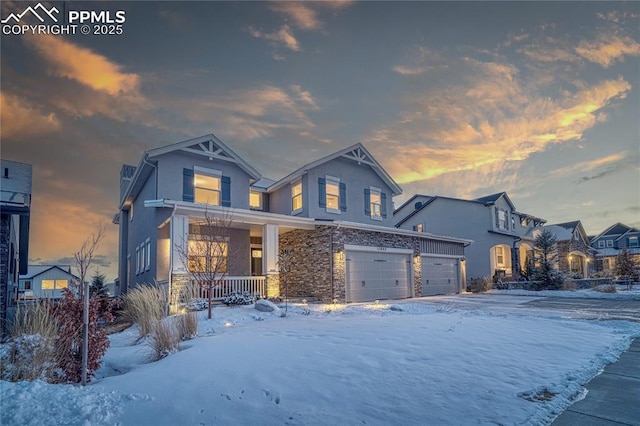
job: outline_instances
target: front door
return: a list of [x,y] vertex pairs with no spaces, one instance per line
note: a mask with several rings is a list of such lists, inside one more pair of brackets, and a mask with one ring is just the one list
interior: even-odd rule
[[260,276],[263,274],[262,263],[262,248],[251,248],[251,276]]

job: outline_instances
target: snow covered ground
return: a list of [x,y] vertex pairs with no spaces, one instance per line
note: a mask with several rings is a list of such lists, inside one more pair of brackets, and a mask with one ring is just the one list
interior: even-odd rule
[[132,328],[111,336],[111,345],[96,378],[85,388],[69,385],[0,382],[0,425],[171,425],[252,424],[269,425],[498,424],[547,424],[586,392],[582,386],[629,347],[631,338],[640,336],[640,323],[624,321],[588,321],[578,318],[561,318],[555,313],[533,315],[508,311],[466,310],[447,304],[434,304],[423,298],[388,304],[326,305],[290,306],[287,317],[257,311],[251,306],[215,309],[212,321],[201,312],[198,338],[184,343],[180,351],[152,364],[145,361],[150,350],[142,343],[134,344],[138,330]]

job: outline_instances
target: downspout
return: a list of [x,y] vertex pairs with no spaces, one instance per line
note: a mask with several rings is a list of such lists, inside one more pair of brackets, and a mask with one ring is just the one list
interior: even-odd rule
[[174,263],[173,254],[173,232],[172,221],[177,209],[177,204],[174,203],[173,209],[171,214],[169,218],[170,234],[170,239],[171,243],[170,248],[170,262],[168,274],[168,279],[167,310],[167,315],[170,315],[171,297],[172,285],[172,281],[173,261]]
[[515,264],[517,270],[518,280],[521,276],[520,262],[519,253],[519,246],[517,249],[518,251],[516,251],[516,242],[517,243],[521,241],[521,237],[516,237],[513,242],[512,245],[513,249],[512,262],[512,273],[514,268],[514,267],[513,263],[517,263]]

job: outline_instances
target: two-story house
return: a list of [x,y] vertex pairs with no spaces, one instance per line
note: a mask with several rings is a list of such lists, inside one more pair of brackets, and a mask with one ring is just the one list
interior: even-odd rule
[[499,277],[503,279],[513,279],[520,276],[533,253],[533,241],[532,230],[544,224],[544,220],[528,214],[518,212],[506,192],[495,194],[471,200],[439,196],[415,195],[394,211],[394,219],[398,228],[423,232],[431,232],[436,229],[439,234],[474,240],[473,244],[465,250],[467,273],[467,277]]
[[5,323],[12,318],[16,303],[19,275],[27,272],[32,182],[32,165],[2,159],[0,163],[0,314],[0,338],[5,331]]
[[[462,238],[444,237],[393,228],[392,197],[402,190],[361,144],[354,145],[306,165],[277,181],[265,178],[213,134],[146,151],[137,166],[123,166],[120,180],[121,193],[120,208],[114,219],[120,228],[118,294],[137,284],[156,282],[168,288],[173,303],[177,302],[180,291],[192,277],[184,259],[184,251],[191,241],[197,241],[203,225],[202,218],[210,216],[231,218],[232,224],[223,256],[233,253],[226,261],[226,282],[233,288],[251,289],[269,297],[281,295],[284,280],[277,261],[282,250],[290,250],[291,269],[286,276],[289,296],[316,297],[324,301],[354,302],[390,298],[421,296],[424,280],[455,282],[457,292],[464,288],[464,247],[471,242]],[[423,268],[423,259],[447,259],[448,269]]]
[[[556,238],[557,252],[557,269],[570,276],[577,278],[587,278],[594,267],[594,252],[589,245],[589,238],[581,222],[579,220],[557,224],[546,225],[541,229],[548,230]],[[535,230],[534,236],[538,234],[542,230]]]
[[637,265],[640,265],[640,230],[634,227],[628,226],[621,223],[616,223],[606,229],[598,235],[592,238],[590,242],[591,248],[596,250],[596,271],[601,272],[615,272],[616,258],[624,248],[633,257]]

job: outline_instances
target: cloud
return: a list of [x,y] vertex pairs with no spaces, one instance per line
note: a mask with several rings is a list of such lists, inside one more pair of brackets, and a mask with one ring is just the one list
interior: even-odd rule
[[622,152],[591,160],[582,162],[554,170],[550,175],[551,178],[560,178],[576,172],[583,172],[595,170],[595,169],[617,163],[628,158],[628,152]]
[[420,75],[437,68],[446,68],[445,58],[439,53],[424,46],[415,46],[408,49],[406,55],[405,65],[396,65],[391,68],[398,74],[411,76]]
[[305,104],[309,105],[312,109],[317,110],[319,109],[315,100],[309,91],[303,90],[300,85],[292,85],[291,87],[297,99]]
[[283,14],[289,17],[298,28],[305,30],[315,30],[321,28],[321,23],[318,19],[316,11],[307,4],[300,2],[274,2],[270,4],[270,9],[275,12]]
[[600,65],[606,68],[619,61],[623,61],[625,56],[640,56],[640,44],[629,36],[609,35],[600,35],[596,40],[590,41],[583,41],[575,48],[575,52],[582,57],[589,61]]
[[41,107],[33,105],[26,100],[16,96],[0,93],[0,109],[1,113],[0,132],[3,138],[10,138],[14,136],[29,136],[45,134],[59,130],[61,126],[60,120],[54,112],[43,112]]
[[393,70],[397,73],[403,75],[418,75],[423,74],[428,71],[429,68],[424,66],[410,67],[398,65],[393,67]]
[[300,44],[291,31],[289,25],[283,25],[279,30],[274,32],[268,33],[260,31],[252,27],[249,28],[249,32],[254,38],[258,38],[268,40],[272,42],[275,46],[282,45],[287,48],[294,51],[301,51]]
[[47,63],[50,68],[50,72],[54,75],[74,80],[94,90],[107,93],[112,96],[130,93],[139,91],[140,77],[135,74],[122,72],[120,65],[114,63],[104,56],[98,54],[87,48],[78,46],[60,37],[51,35],[39,35],[24,38],[30,47],[36,50]]
[[566,91],[553,98],[541,95],[536,86],[525,86],[519,75],[521,71],[510,63],[496,61],[484,62],[465,57],[461,62],[451,66],[463,74],[464,84],[419,92],[405,98],[406,109],[395,122],[373,131],[365,140],[385,154],[389,171],[399,183],[422,181],[454,172],[477,170],[485,178],[475,177],[484,183],[492,177],[491,168],[501,167],[506,162],[521,162],[535,153],[546,150],[550,145],[580,140],[585,132],[607,117],[601,111],[616,100],[625,98],[632,86],[623,79],[605,80],[593,85],[580,87],[572,92]]

